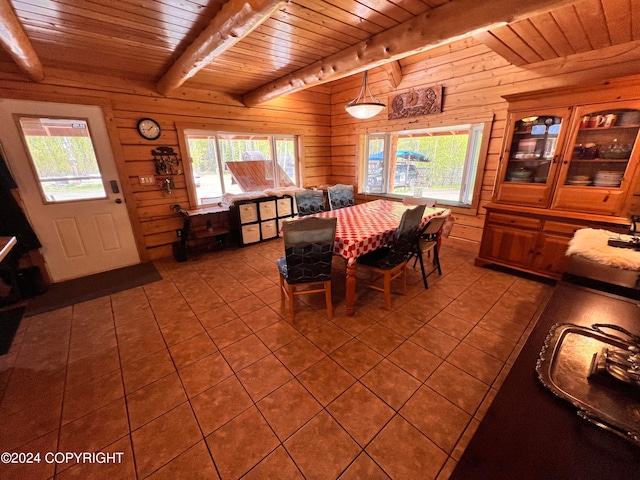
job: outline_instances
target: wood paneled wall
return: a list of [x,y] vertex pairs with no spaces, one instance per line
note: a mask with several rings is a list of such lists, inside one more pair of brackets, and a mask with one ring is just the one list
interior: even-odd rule
[[[96,76],[83,79],[73,78],[67,71],[49,72],[46,80],[39,84],[24,81],[17,76],[0,73],[0,98],[11,98],[68,103],[95,104],[102,106],[106,115],[125,197],[142,257],[156,259],[172,255],[171,243],[177,241],[176,230],[182,226],[181,218],[170,209],[170,205],[177,204],[188,207],[188,200],[184,174],[173,177],[177,188],[168,196],[157,186],[140,185],[139,176],[156,174],[151,150],[159,146],[169,146],[179,153],[180,159],[186,159],[186,152],[181,152],[175,124],[190,124],[203,128],[215,126],[238,132],[289,133],[295,132],[301,135],[303,146],[302,157],[302,185],[326,184],[330,178],[330,88],[322,87],[298,93],[249,110],[235,99],[222,97],[214,92],[181,89],[179,98],[164,98],[155,93],[152,85],[131,85]],[[162,134],[157,141],[147,141],[140,137],[136,130],[138,119],[149,116],[160,122]]]
[[[471,37],[400,61],[403,81],[395,88],[393,80],[382,67],[371,70],[368,74],[372,92],[380,100],[388,105],[396,94],[435,85],[443,85],[443,110],[440,114],[388,121],[386,111],[369,120],[356,120],[344,111],[344,105],[356,96],[362,81],[362,74],[332,83],[332,173],[331,182],[357,185],[357,169],[359,141],[362,134],[393,130],[419,129],[446,124],[466,123],[471,119],[491,114],[494,118],[487,157],[483,175],[480,205],[488,203],[491,197],[501,150],[507,115],[508,103],[503,99],[503,95],[597,82],[640,73],[640,42],[607,48],[602,50],[539,63],[528,67],[516,67]],[[455,225],[447,242],[458,247],[477,251],[481,239],[485,212],[483,208],[471,213],[460,208],[454,208]]]
[[[344,105],[357,95],[363,76],[358,75],[273,101],[249,110],[236,99],[215,92],[184,88],[169,98],[158,96],[152,84],[134,84],[95,74],[80,75],[64,70],[47,69],[45,82],[37,84],[25,80],[11,64],[0,64],[0,98],[11,98],[101,105],[105,110],[129,211],[143,258],[155,259],[171,255],[171,244],[176,241],[175,230],[181,226],[181,220],[168,207],[174,203],[188,204],[184,176],[176,176],[176,190],[168,197],[156,186],[140,186],[138,176],[155,174],[150,150],[161,145],[173,147],[184,159],[187,153],[180,151],[175,124],[179,123],[200,125],[225,124],[230,130],[282,133],[301,132],[303,136],[302,181],[304,186],[332,183],[356,183],[359,134],[391,128],[398,130],[459,123],[490,114],[494,119],[482,183],[481,205],[489,202],[498,165],[508,105],[501,95],[600,81],[605,79],[640,74],[640,42],[611,47],[603,50],[540,63],[528,68],[515,67],[483,45],[470,38],[401,60],[402,80],[397,87],[382,67],[369,72],[373,93],[387,104],[395,94],[438,84],[444,87],[443,113],[437,115],[389,121],[384,113],[366,121],[356,120],[344,112]],[[482,233],[485,211],[481,208],[471,215],[461,209],[454,210],[456,223],[448,242],[460,247],[477,250]],[[135,131],[136,122],[143,117],[152,117],[159,121],[163,129],[162,137],[154,142],[144,141]]]

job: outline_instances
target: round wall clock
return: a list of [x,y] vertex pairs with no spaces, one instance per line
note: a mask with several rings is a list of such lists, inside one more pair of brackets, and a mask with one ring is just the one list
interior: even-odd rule
[[161,133],[161,128],[157,121],[150,118],[143,118],[138,121],[137,128],[139,134],[144,138],[148,140],[154,140],[160,137]]

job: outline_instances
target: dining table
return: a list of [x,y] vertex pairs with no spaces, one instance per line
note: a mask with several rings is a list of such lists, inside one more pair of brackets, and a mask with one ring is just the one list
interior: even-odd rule
[[[323,218],[337,218],[334,253],[346,259],[346,314],[350,316],[354,315],[354,311],[356,284],[357,258],[367,253],[382,247],[393,240],[403,214],[407,209],[415,208],[415,205],[405,205],[400,202],[380,199],[344,208],[317,213],[312,216]],[[421,227],[425,226],[429,219],[443,212],[445,208],[434,208],[426,207],[423,217]]]

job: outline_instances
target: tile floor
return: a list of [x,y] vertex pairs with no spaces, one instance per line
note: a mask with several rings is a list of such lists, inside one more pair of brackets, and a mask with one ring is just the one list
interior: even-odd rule
[[[295,325],[288,324],[286,306],[281,308],[275,259],[283,254],[282,240],[206,254],[181,264],[169,259],[156,263],[164,280],[23,320],[10,352],[0,358],[0,452],[40,453],[40,463],[0,466],[1,479],[281,479],[447,479],[531,330],[534,316],[554,287],[501,272],[474,267],[472,254],[444,247],[441,257],[443,275],[431,274],[429,290],[424,290],[419,272],[409,272],[409,295],[394,294],[392,312],[384,310],[382,293],[366,288],[367,277],[358,281],[356,316],[345,317],[343,260],[335,258],[333,289],[335,318],[327,320],[322,295],[299,297]],[[49,452],[115,452],[121,463],[91,463],[44,456]]]

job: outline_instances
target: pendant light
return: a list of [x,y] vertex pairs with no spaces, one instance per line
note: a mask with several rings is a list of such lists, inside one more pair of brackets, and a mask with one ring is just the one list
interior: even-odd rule
[[360,119],[367,119],[376,115],[386,108],[386,105],[382,103],[373,96],[368,85],[368,71],[365,70],[361,89],[357,97],[345,106],[345,110],[354,117]]

